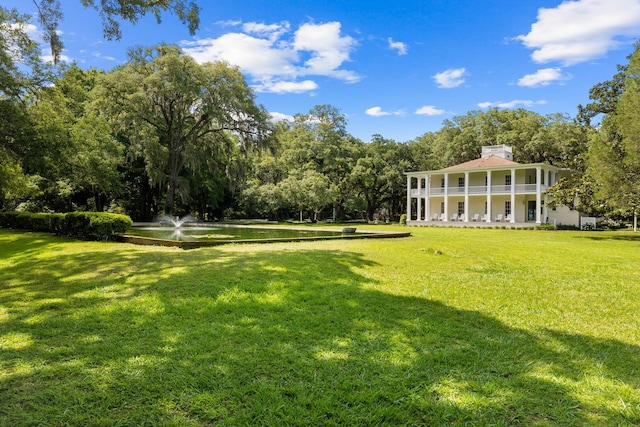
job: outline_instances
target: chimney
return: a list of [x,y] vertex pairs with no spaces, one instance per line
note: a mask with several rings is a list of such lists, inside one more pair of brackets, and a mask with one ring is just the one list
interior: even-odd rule
[[483,146],[482,151],[481,158],[485,158],[489,157],[493,155],[509,160],[513,161],[513,155],[511,146],[503,145],[496,145],[492,146]]

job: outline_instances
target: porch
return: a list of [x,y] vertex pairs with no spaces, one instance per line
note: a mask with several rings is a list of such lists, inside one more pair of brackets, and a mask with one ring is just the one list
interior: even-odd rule
[[433,221],[429,220],[427,221],[407,220],[407,226],[436,227],[470,228],[530,228],[541,225],[536,223],[535,221],[531,222],[511,222],[507,221],[493,222],[472,221],[468,222],[460,221]]

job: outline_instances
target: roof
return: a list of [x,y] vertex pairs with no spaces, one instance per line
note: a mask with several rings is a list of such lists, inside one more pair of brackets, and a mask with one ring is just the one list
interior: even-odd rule
[[470,161],[456,165],[443,169],[444,170],[468,169],[475,168],[485,168],[507,166],[520,165],[520,163],[510,160],[504,158],[496,155],[490,155],[490,156]]

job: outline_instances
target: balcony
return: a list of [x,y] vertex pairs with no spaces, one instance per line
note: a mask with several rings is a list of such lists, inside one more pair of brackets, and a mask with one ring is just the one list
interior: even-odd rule
[[[537,184],[515,184],[515,194],[521,195],[524,194],[536,194],[536,190]],[[491,185],[491,195],[500,195],[511,194],[511,185]],[[468,186],[468,195],[487,195],[487,185],[483,186]],[[447,187],[447,194],[450,196],[459,196],[465,194],[465,187]],[[426,197],[426,189],[422,188],[423,189],[410,189],[410,197]],[[429,196],[444,196],[445,192],[445,188],[439,187],[429,189]],[[549,187],[545,185],[541,185],[541,191],[543,192]]]

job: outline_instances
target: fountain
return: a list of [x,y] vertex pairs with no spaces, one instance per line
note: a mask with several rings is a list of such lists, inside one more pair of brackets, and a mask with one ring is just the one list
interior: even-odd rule
[[166,224],[171,225],[176,229],[180,228],[183,224],[188,223],[196,222],[196,220],[192,215],[187,215],[181,218],[177,216],[163,215],[165,216],[159,217],[157,222],[161,224]]

